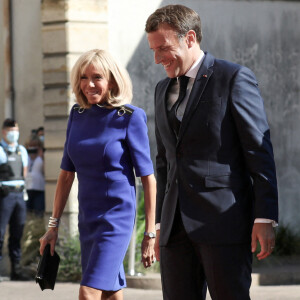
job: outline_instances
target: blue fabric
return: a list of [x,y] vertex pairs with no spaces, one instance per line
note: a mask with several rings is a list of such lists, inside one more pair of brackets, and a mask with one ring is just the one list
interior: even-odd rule
[[0,197],[0,260],[2,257],[2,249],[4,242],[4,238],[6,230],[7,225],[9,224],[9,240],[8,238],[9,255],[12,262],[19,263],[21,256],[21,240],[24,226],[26,218],[26,207],[25,202],[23,196],[23,192],[10,192],[5,198]]
[[116,109],[110,110],[95,105],[80,114],[75,108],[71,110],[67,131],[67,135],[61,167],[63,170],[77,172],[78,183],[79,217],[79,227],[81,247],[82,267],[82,285],[104,290],[117,290],[126,286],[125,275],[122,263],[130,240],[134,223],[136,206],[135,189],[135,182],[134,169],[137,176],[144,176],[153,174],[153,167],[150,157],[149,143],[147,133],[146,116],[143,110],[133,106],[129,106],[134,110],[132,114],[125,114],[119,117]]

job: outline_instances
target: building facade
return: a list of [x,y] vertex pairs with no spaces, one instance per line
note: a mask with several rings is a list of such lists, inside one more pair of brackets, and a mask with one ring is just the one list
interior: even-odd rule
[[[80,54],[92,48],[100,48],[108,50],[122,63],[127,67],[133,81],[134,93],[133,104],[142,107],[147,113],[152,156],[154,160],[155,152],[153,94],[157,81],[165,76],[163,69],[153,63],[153,54],[148,48],[144,27],[147,18],[157,7],[173,3],[171,1],[119,0],[0,0],[0,123],[7,117],[14,117],[19,121],[22,144],[29,135],[32,129],[44,125],[45,131],[46,210],[48,217],[51,212],[56,182],[63,149],[69,111],[74,102],[69,83],[69,75],[73,64]],[[300,1],[209,1],[185,0],[179,2],[196,10],[201,17],[203,26],[203,37],[202,49],[222,58],[246,65],[254,71],[259,81],[271,129],[278,175],[280,203],[280,222],[296,230],[300,225],[300,94]],[[77,212],[76,185],[74,185],[64,215],[64,221],[73,233],[77,231]]]

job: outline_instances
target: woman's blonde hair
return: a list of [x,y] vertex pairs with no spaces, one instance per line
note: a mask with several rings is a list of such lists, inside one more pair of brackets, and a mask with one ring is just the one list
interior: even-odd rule
[[100,73],[104,76],[113,87],[108,91],[107,97],[105,100],[107,105],[111,107],[117,107],[126,104],[130,103],[132,99],[132,85],[131,80],[128,73],[126,69],[119,65],[107,51],[96,49],[88,51],[81,55],[73,67],[71,71],[71,86],[76,98],[77,103],[83,108],[90,108],[91,104],[87,100],[80,87],[80,83],[81,77],[84,73],[87,67],[91,64],[98,69],[99,69]]

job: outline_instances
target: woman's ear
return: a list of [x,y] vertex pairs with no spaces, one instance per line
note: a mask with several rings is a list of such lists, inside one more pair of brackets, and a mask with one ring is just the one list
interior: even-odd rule
[[111,90],[114,88],[114,85],[112,81],[110,81],[108,85],[108,89]]
[[111,74],[111,77],[109,81],[108,86],[109,90],[111,90],[111,91],[116,89],[117,84],[116,83],[114,78]]

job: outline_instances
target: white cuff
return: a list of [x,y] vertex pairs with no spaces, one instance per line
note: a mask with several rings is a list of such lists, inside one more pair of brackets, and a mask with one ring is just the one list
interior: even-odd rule
[[273,228],[274,227],[277,227],[278,225],[278,223],[273,220],[269,219],[260,218],[256,218],[254,222],[255,223],[272,223]]
[[156,223],[155,225],[155,229],[158,230],[160,230],[160,223]]

